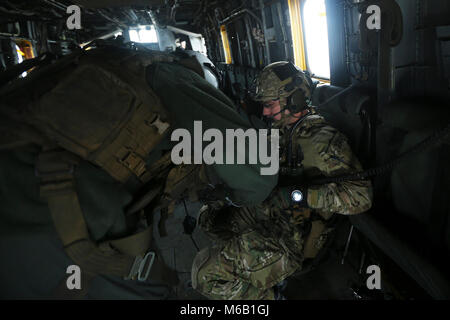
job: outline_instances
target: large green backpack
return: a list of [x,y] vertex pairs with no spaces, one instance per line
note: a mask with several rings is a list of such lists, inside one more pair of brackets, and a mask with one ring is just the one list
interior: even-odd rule
[[[31,142],[42,146],[42,151],[37,160],[35,173],[41,180],[40,194],[47,201],[56,228],[69,257],[87,273],[92,275],[101,274],[144,279],[149,274],[144,266],[154,261],[154,255],[149,250],[152,235],[150,227],[131,236],[99,244],[91,241],[75,188],[74,169],[81,160],[87,160],[109,173],[115,180],[124,183],[130,179],[136,179],[145,183],[166,166],[165,158],[150,167],[146,166],[146,157],[167,135],[174,124],[188,128],[196,117],[205,120],[206,128],[216,126],[221,129],[250,128],[250,124],[237,114],[228,98],[201,78],[198,73],[191,72],[180,65],[195,71],[202,69],[192,61],[179,61],[176,65],[174,56],[159,52],[143,52],[113,47],[105,47],[97,49],[77,52],[54,63],[34,71],[25,79],[2,89],[0,111],[6,120],[0,136],[0,146],[9,148]],[[236,197],[261,202],[270,192],[277,180],[277,176],[260,176],[258,166],[234,166],[219,165],[213,166],[219,177],[236,191]],[[160,73],[149,87],[145,71],[149,64],[159,65],[155,73]],[[186,102],[181,99],[192,99],[191,110],[186,110]],[[177,96],[173,91],[174,87],[179,91]],[[186,73],[184,77],[176,72]]]
[[[88,275],[113,275],[131,279],[138,278],[144,281],[148,276],[148,271],[155,262],[155,252],[149,252],[153,228],[148,227],[131,236],[98,244],[91,240],[75,188],[74,169],[81,160],[86,160],[103,169],[118,182],[124,183],[133,177],[144,183],[150,180],[153,172],[161,170],[161,163],[151,169],[146,166],[145,160],[148,155],[169,131],[170,121],[156,94],[145,83],[145,67],[156,61],[174,61],[172,56],[158,52],[141,52],[112,47],[106,47],[89,51],[79,51],[56,62],[33,71],[26,79],[14,83],[2,89],[0,107],[6,126],[2,126],[2,147],[10,148],[31,141],[43,147],[36,164],[35,175],[41,178],[40,194],[47,202],[56,228],[68,256]],[[144,271],[145,264],[149,267]]]

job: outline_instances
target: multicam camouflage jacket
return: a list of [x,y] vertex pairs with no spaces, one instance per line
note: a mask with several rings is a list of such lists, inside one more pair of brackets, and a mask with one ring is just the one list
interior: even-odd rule
[[[301,152],[302,156],[295,157],[299,163],[304,181],[298,180],[299,185],[307,185],[307,201],[308,207],[316,211],[323,216],[327,217],[334,213],[345,215],[352,215],[361,213],[369,210],[372,204],[372,194],[370,181],[347,181],[339,183],[333,183],[322,185],[308,185],[308,182],[320,177],[334,177],[362,171],[362,166],[352,151],[345,136],[325,122],[324,118],[312,111],[295,130],[292,135],[292,154],[296,155]],[[289,144],[290,132],[283,132],[281,145],[285,146]],[[282,165],[287,162],[285,151],[281,160]]]
[[[202,250],[195,258],[192,270],[192,282],[195,289],[210,299],[275,299],[274,286],[302,268],[305,259],[314,259],[325,245],[333,228],[331,216],[335,213],[347,215],[360,213],[371,208],[371,181],[350,181],[315,186],[305,183],[317,177],[333,177],[361,170],[361,165],[351,151],[345,137],[336,130],[326,124],[323,118],[313,112],[295,126],[281,132],[281,144],[282,158],[280,163],[283,175],[288,175],[290,184],[283,185],[279,184],[262,204],[255,206],[238,208],[234,207],[222,208],[204,207],[199,217],[199,226],[216,240],[215,246]],[[292,204],[290,200],[290,194],[295,188],[307,191],[307,207]],[[294,155],[289,158],[297,161],[287,166],[288,160],[287,153]]]
[[[294,132],[289,129],[280,130],[280,141],[281,155],[280,168],[285,174],[289,174],[287,152],[291,140],[293,159],[297,162],[295,170],[295,176],[290,176],[290,186],[277,186],[271,194],[261,205],[241,208],[229,208],[226,212],[212,208],[203,214],[199,222],[203,229],[215,237],[226,239],[241,234],[250,229],[255,229],[269,237],[279,238],[281,233],[287,237],[287,242],[293,244],[286,231],[303,225],[305,220],[310,220],[312,216],[317,216],[324,220],[329,220],[334,214],[349,215],[359,214],[370,209],[372,204],[372,189],[370,181],[349,181],[319,185],[308,185],[308,181],[312,181],[317,178],[338,176],[354,173],[362,170],[362,166],[351,150],[345,136],[325,122],[324,118],[312,111],[296,128]],[[293,207],[290,199],[290,192],[301,187],[307,189],[307,209]],[[297,253],[303,249],[298,248]]]

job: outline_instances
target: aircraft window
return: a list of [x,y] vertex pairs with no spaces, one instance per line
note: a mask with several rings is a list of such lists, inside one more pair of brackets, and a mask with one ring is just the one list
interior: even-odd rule
[[306,47],[307,62],[309,71],[316,77],[324,79],[330,79],[330,68],[327,21],[326,12],[325,0],[306,0],[303,8],[304,28],[304,32]]
[[[17,60],[19,64],[23,62],[24,61],[25,53],[20,49],[18,45],[15,45],[17,57]],[[25,77],[27,76],[27,72],[23,72],[21,75],[21,77]]]
[[[23,39],[18,39],[14,40],[17,60],[16,60],[19,64],[28,59],[32,59],[35,58],[35,51],[31,42],[31,41]],[[28,74],[28,72],[23,72],[20,77],[26,77]]]
[[130,40],[134,42],[143,43],[157,43],[158,41],[157,35],[154,26],[141,26],[139,27],[134,29],[130,29],[129,32]]

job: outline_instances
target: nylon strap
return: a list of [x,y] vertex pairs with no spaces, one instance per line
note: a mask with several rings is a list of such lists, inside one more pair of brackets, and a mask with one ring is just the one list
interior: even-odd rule
[[52,151],[40,153],[36,167],[36,175],[41,177],[41,197],[46,199],[57,231],[63,243],[66,253],[85,272],[95,274],[113,275],[122,277],[127,276],[137,256],[142,255],[150,248],[152,233],[152,227],[137,234],[121,239],[108,242],[98,245],[91,241],[75,188],[75,183],[73,174],[77,159],[71,154],[65,151]]
[[315,220],[317,221],[312,221],[312,225],[311,230],[309,234],[305,240],[304,247],[304,258],[315,258],[318,254],[323,244],[321,240],[321,237],[326,228],[324,223],[319,220]]

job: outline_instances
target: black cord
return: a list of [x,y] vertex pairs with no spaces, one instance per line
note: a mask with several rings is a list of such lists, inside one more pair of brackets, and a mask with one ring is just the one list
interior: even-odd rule
[[200,250],[191,233],[190,237],[198,253]]
[[186,215],[186,216],[185,220],[183,224],[185,231],[185,233],[189,235],[191,240],[197,251],[198,252],[200,251],[198,246],[193,237],[193,230],[194,232],[196,226],[194,225],[192,225],[192,223],[196,223],[195,218],[189,215],[185,199],[182,199],[183,203]]
[[[288,160],[288,165],[291,169],[292,165],[292,142],[293,136],[295,131],[301,123],[305,120],[307,116],[311,114],[311,113],[308,109],[308,112],[304,115],[295,123],[290,132],[288,148],[288,156],[287,154]],[[299,146],[298,146],[299,148],[301,147]]]
[[331,183],[339,183],[347,181],[355,181],[366,180],[369,178],[382,175],[390,171],[402,161],[413,154],[423,151],[430,147],[434,145],[442,142],[450,133],[450,124],[444,128],[437,131],[433,134],[418,144],[404,152],[394,159],[382,166],[374,168],[369,169],[358,173],[331,178],[324,178],[312,180],[310,184],[313,185],[319,185]]

